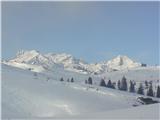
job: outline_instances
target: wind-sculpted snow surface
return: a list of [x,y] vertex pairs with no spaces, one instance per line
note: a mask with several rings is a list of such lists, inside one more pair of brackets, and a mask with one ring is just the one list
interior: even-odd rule
[[[44,74],[39,73],[35,76],[33,72],[12,67],[6,65],[2,65],[2,117],[7,119],[12,118],[66,118],[70,118],[74,116],[82,116],[88,114],[106,112],[108,111],[128,108],[132,108],[132,104],[140,104],[136,100],[138,94],[132,94],[125,92],[105,88],[93,85],[80,84],[80,82],[75,80],[75,83],[61,82],[51,78],[48,81],[46,73],[42,73]],[[78,73],[74,73],[74,77],[75,79]],[[83,76],[84,78],[89,76]]]

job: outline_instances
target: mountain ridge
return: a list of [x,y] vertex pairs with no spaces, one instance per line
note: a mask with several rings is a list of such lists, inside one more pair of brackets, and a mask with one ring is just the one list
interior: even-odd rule
[[36,65],[41,66],[45,69],[51,69],[56,66],[71,71],[78,72],[86,74],[100,74],[105,72],[106,71],[116,71],[120,70],[131,69],[137,67],[141,67],[142,64],[134,61],[128,57],[124,55],[119,55],[116,57],[108,61],[101,62],[97,63],[88,63],[81,59],[76,58],[70,54],[62,53],[52,53],[42,54],[38,51],[34,50],[27,51],[21,50],[17,52],[16,57],[4,63],[8,63],[11,65],[16,63],[23,64]]

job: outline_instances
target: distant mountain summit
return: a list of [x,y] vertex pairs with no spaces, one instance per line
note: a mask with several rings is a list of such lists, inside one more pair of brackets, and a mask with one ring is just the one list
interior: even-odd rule
[[[103,62],[94,64],[95,63],[90,64],[80,59],[78,59],[69,54],[63,53],[58,54],[56,53],[41,54],[39,51],[33,50],[29,51],[25,51],[21,50],[22,51],[17,52],[16,57],[13,59],[12,59],[4,63],[6,64],[18,67],[21,66],[22,69],[24,65],[28,70],[31,66],[34,67],[36,66],[43,68],[43,70],[50,70],[58,68],[62,68],[62,69],[71,71],[76,72],[87,74],[99,74],[103,73],[107,71],[113,71],[129,69],[137,67],[141,67],[141,63],[138,63],[125,56],[120,55],[108,61]],[[28,64],[28,68],[27,66]],[[33,69],[35,68],[31,68]]]
[[132,60],[126,56],[120,55],[119,54],[116,58],[112,58],[114,59],[108,61],[107,64],[108,68],[116,70],[128,69],[141,66],[141,64],[136,62]]

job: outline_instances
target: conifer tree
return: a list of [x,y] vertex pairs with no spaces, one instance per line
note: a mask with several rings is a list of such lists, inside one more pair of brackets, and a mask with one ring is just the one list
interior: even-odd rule
[[111,88],[112,86],[111,80],[109,80],[107,84],[107,87]]
[[104,80],[105,79],[101,79],[100,86],[106,87],[106,84]]
[[71,79],[71,82],[74,82],[73,76]]
[[108,89],[109,88],[111,88],[115,89],[114,85],[112,83],[110,79],[107,84]]
[[137,92],[139,94],[144,95],[144,89],[142,84],[141,82]]
[[159,98],[160,98],[160,86],[158,84],[157,91],[156,97]]
[[92,78],[90,76],[88,79],[88,84],[92,84]]
[[149,96],[153,97],[154,96],[152,84],[151,83],[147,92],[147,96]]
[[117,84],[119,91],[121,89],[120,86],[121,86],[120,83],[121,83],[119,79],[118,81],[118,84]]
[[148,81],[145,81],[145,87],[148,88]]
[[63,78],[63,76],[60,80],[60,81],[64,81]]
[[121,87],[120,85],[120,90],[127,91],[127,81],[125,80],[127,80],[124,75],[121,81],[121,85],[120,83]]
[[131,92],[135,92],[135,85],[132,80],[131,82],[130,80],[130,84],[129,91]]

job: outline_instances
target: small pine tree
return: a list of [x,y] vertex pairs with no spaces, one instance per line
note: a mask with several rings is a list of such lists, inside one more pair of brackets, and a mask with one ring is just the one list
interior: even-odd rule
[[129,91],[131,92],[135,92],[135,84],[131,81],[130,80],[130,84]]
[[64,81],[63,76],[60,80],[60,81]]
[[160,86],[157,87],[157,92],[156,97],[159,98],[160,98]]
[[107,87],[111,88],[112,86],[111,80],[109,80],[107,84]]
[[132,81],[130,80],[129,92],[133,91],[132,90]]
[[145,81],[145,87],[148,88],[148,81]]
[[137,92],[139,94],[144,95],[144,89],[142,84],[141,82]]
[[120,83],[121,83],[119,79],[118,81],[118,84],[117,84],[119,91],[121,89],[120,86],[121,86]]
[[92,78],[90,76],[88,79],[88,84],[92,84]]
[[71,82],[74,82],[73,76],[71,79]]
[[30,71],[33,69],[29,68],[27,69]]
[[106,84],[104,80],[105,79],[101,79],[100,86],[106,87]]
[[69,78],[68,77],[67,82],[70,82]]
[[153,97],[154,96],[152,84],[151,83],[147,92],[147,96],[149,96]]
[[109,80],[106,87],[110,88],[115,89],[115,87],[113,83],[112,84],[111,80]]
[[124,75],[121,81],[121,85],[120,83],[121,87],[120,85],[120,90],[127,91],[127,81],[125,80],[127,80]]

